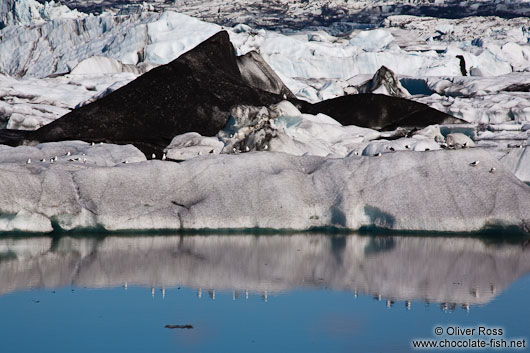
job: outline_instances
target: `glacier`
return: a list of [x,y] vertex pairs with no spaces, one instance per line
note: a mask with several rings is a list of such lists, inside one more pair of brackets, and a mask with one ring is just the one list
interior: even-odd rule
[[[276,31],[239,24],[223,26],[171,11],[156,12],[149,5],[136,10],[87,14],[53,3],[42,5],[32,0],[11,0],[0,8],[3,26],[0,30],[0,129],[0,135],[34,136],[17,147],[0,146],[0,232],[122,231],[133,230],[275,229],[282,230],[344,229],[352,230],[377,228],[398,231],[474,232],[492,228],[530,230],[528,142],[530,137],[530,35],[528,18],[483,17],[466,20],[399,15],[387,17],[378,28],[354,27],[339,33],[336,27],[305,28],[295,31]],[[135,109],[147,92],[155,100],[166,99],[165,110],[157,110],[155,123],[142,117],[153,115],[153,111]],[[195,80],[176,80],[167,73],[172,66]],[[204,63],[189,53],[207,46]],[[171,99],[174,92],[193,94],[193,99]],[[213,37],[226,45],[221,48],[204,44]],[[199,92],[204,92],[204,105],[194,104]],[[213,54],[224,59],[221,70]],[[73,125],[83,134],[68,134]],[[182,126],[173,131],[174,116]],[[76,117],[74,124],[62,124],[68,118]],[[123,120],[112,120],[121,113]]]
[[[319,29],[285,33],[253,28],[240,24],[228,28],[170,11],[159,13],[145,10],[123,14],[104,12],[100,15],[70,16],[67,10],[60,6],[53,16],[29,26],[24,22],[14,22],[0,31],[0,72],[22,80],[49,77],[42,83],[51,88],[62,85],[51,76],[68,74],[57,78],[59,82],[85,60],[97,61],[102,56],[119,62],[101,66],[99,77],[91,68],[92,79],[104,82],[111,92],[119,79],[105,76],[110,65],[116,70],[132,71],[135,76],[128,76],[129,81],[155,66],[168,63],[218,31],[227,30],[239,56],[256,50],[294,94],[313,103],[358,91],[359,79],[364,76],[366,81],[382,66],[386,66],[398,76],[402,82],[429,79],[429,91],[411,98],[473,123],[509,121],[513,114],[521,121],[529,121],[528,92],[504,92],[498,97],[488,94],[470,92],[468,88],[482,78],[495,77],[497,82],[527,84],[529,80],[530,58],[528,20],[524,18],[506,19],[491,17],[452,20],[400,15],[388,17],[377,31],[388,42],[381,48],[371,30],[366,31],[355,29],[348,35],[334,36]],[[47,111],[40,114],[31,103],[17,102],[19,111],[0,107],[0,120],[8,121],[13,114],[12,128],[35,129],[64,114]],[[454,87],[449,91],[434,88],[436,81],[445,82],[448,77],[461,78],[467,87],[459,89],[460,83],[454,82],[444,85]],[[88,100],[102,97],[105,88],[78,98],[74,106]],[[354,43],[359,36],[366,36],[365,44],[374,46],[373,51],[367,51]],[[13,4],[24,3],[25,8],[43,6],[32,0],[13,0]],[[0,92],[11,87],[12,81],[0,79]],[[67,103],[71,98],[66,93],[58,103]],[[462,59],[466,72],[473,76],[461,76]],[[40,95],[46,95],[47,88],[41,87]],[[513,109],[513,99],[517,101],[517,109]],[[88,73],[79,67],[77,73]]]

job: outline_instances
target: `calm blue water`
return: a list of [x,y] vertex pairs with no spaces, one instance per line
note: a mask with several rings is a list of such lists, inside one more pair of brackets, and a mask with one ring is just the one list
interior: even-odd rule
[[[206,236],[74,238],[53,238],[0,239],[0,352],[410,352],[412,338],[436,338],[432,330],[437,326],[479,327],[503,328],[503,339],[530,338],[530,250],[524,242],[497,243],[475,238],[443,238],[306,235],[282,236],[238,236]],[[167,329],[168,324],[192,324],[194,329]]]

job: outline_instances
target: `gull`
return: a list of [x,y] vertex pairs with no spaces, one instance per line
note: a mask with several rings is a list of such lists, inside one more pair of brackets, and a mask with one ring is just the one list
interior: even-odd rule
[[47,160],[43,158],[43,159],[40,160],[40,162],[45,162]]
[[154,152],[151,156],[152,159],[155,159],[156,157],[155,153]]
[[474,167],[475,167],[481,162],[477,160],[478,161],[474,161],[469,164]]
[[268,150],[269,146],[268,145],[264,145],[264,150]]
[[69,151],[65,153],[65,156],[70,156],[71,154],[71,152]]
[[495,167],[492,167],[489,172],[493,174],[494,172],[495,174],[496,168]]
[[128,164],[129,163],[128,160],[126,160],[121,163]]
[[166,160],[167,158],[166,153],[163,153],[162,158],[162,160]]
[[199,150],[198,155],[202,155],[202,152],[200,151]]
[[31,164],[31,159],[28,159],[26,163],[27,164]]
[[250,149],[247,145],[245,148],[246,153],[247,152],[251,151],[250,150]]

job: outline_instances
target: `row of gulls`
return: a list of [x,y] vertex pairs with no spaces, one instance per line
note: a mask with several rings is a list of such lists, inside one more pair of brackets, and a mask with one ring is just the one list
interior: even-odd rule
[[[232,150],[233,153],[248,152],[252,151],[251,150],[249,146],[245,146],[244,151],[242,150],[238,150],[237,148],[233,147]],[[269,150],[269,146],[267,144],[263,145],[263,151],[267,151]],[[209,153],[215,153],[215,150],[213,150]]]
[[[87,160],[85,157],[87,155],[84,153],[82,154],[83,158],[79,157],[73,158],[69,158],[68,160],[69,162],[76,161],[81,161],[86,164]],[[55,162],[58,160],[58,156],[54,156],[49,159],[49,162],[53,164]],[[66,151],[64,155],[66,157],[70,157],[72,154],[72,152],[70,151]],[[46,157],[39,160],[43,163],[47,161]],[[26,164],[31,164],[31,158],[29,158],[26,162]]]
[[[441,303],[441,307],[442,311],[447,311],[448,307],[452,311],[456,308],[457,304],[455,303],[450,303],[448,306],[448,303]],[[394,299],[391,298],[386,300],[386,304],[387,308],[391,308],[395,303]],[[412,304],[410,300],[405,300],[405,308],[410,311]],[[462,303],[464,304],[461,304],[462,309],[469,311],[470,306],[466,303]],[[375,300],[380,301],[382,300],[382,296],[381,294],[377,294],[373,296]],[[357,299],[358,295],[358,291],[354,291],[354,298]],[[427,299],[425,299],[426,306],[430,304],[430,301]]]

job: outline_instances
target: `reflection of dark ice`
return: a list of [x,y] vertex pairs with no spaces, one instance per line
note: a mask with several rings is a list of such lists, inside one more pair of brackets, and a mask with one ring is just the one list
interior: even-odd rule
[[376,300],[384,300],[389,308],[397,301],[403,301],[406,309],[411,309],[411,300],[424,299],[427,305],[431,302],[439,303],[442,310],[451,311],[458,307],[469,311],[469,305],[487,303],[513,282],[530,271],[530,253],[519,243],[493,243],[475,238],[403,237],[305,234],[272,236],[238,235],[121,237],[90,238],[66,237],[57,239],[43,238],[0,239],[0,294],[37,287],[52,288],[70,285],[81,287],[100,287],[137,285],[151,288],[152,297],[160,289],[162,298],[166,297],[166,288],[182,285],[199,289],[196,294],[200,299],[205,289],[211,299],[215,299],[216,290],[232,291],[232,299],[249,298],[249,293],[259,293],[266,302],[270,293],[298,288],[326,288],[352,291],[355,298],[357,293],[372,294]]

